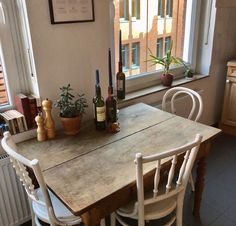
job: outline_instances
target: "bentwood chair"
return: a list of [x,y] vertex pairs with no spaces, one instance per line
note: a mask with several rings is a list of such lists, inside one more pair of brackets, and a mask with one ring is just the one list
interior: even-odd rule
[[[30,201],[32,212],[32,225],[41,226],[40,220],[53,226],[61,225],[59,226],[79,225],[81,222],[81,218],[72,214],[68,209],[52,192],[47,189],[39,164],[39,160],[35,159],[31,161],[27,159],[21,155],[17,153],[17,148],[9,132],[5,132],[3,138],[1,142],[3,148],[9,156],[17,174],[22,182]],[[31,179],[28,172],[28,168],[32,170],[36,178],[39,185],[39,189],[35,189]]]
[[[148,221],[165,217],[170,216],[168,223],[164,226],[171,226],[175,221],[177,226],[182,226],[183,204],[186,187],[202,138],[198,133],[193,141],[183,146],[164,152],[149,156],[144,156],[140,153],[137,153],[135,158],[136,168],[137,201],[133,202],[118,210],[112,215],[124,226],[128,226],[126,217],[138,220],[138,226],[144,226],[146,221]],[[154,177],[154,186],[153,191],[146,193],[144,191],[144,176],[145,164],[149,163],[154,161],[156,164],[156,169]],[[161,174],[160,175],[163,159],[165,162],[167,158],[171,160],[172,159],[167,178],[167,183],[165,187],[159,185]],[[176,165],[180,154],[184,155],[184,158],[179,171],[176,184],[173,183]],[[111,220],[114,224],[114,219]]]
[[[181,97],[179,96],[183,94],[190,97],[192,105],[191,107],[188,115],[187,118],[194,121],[198,121],[200,118],[202,114],[203,110],[203,102],[201,96],[195,91],[191,89],[183,87],[176,87],[169,89],[164,95],[162,101],[162,110],[167,111],[167,103],[170,103],[170,112],[174,114],[178,114],[176,112],[176,107],[175,105],[179,97],[180,99]],[[195,191],[195,188],[192,175],[191,173],[190,178],[190,182],[192,189],[192,191]]]

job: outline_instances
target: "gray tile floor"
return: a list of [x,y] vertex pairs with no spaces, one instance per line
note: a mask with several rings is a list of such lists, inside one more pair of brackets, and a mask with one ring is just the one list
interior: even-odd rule
[[[208,159],[205,186],[201,208],[201,220],[196,220],[192,215],[193,195],[189,186],[186,194],[184,206],[184,226],[236,226],[236,137],[221,134],[214,141],[210,155]],[[149,223],[150,226],[155,226],[162,225],[161,222],[154,221]],[[133,221],[133,225],[137,225],[137,223]],[[26,224],[23,226],[27,226],[30,224]]]

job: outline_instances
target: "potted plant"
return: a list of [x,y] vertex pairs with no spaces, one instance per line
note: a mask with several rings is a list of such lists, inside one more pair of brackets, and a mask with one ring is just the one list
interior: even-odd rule
[[183,65],[185,69],[185,73],[184,73],[186,78],[191,79],[193,78],[194,73],[192,69],[190,67],[185,61],[180,58],[179,59],[179,60]]
[[84,94],[80,95],[78,93],[76,98],[72,93],[73,89],[71,87],[69,83],[67,86],[64,86],[60,88],[61,92],[60,97],[56,102],[55,106],[59,108],[60,110],[60,116],[64,130],[64,133],[68,135],[76,135],[79,131],[82,117],[85,112],[85,108],[88,107],[87,102],[84,96]]
[[164,72],[161,77],[162,84],[165,86],[171,86],[173,79],[173,73],[172,75],[169,71],[172,64],[179,64],[181,63],[177,57],[172,56],[172,49],[173,43],[172,41],[170,47],[167,51],[165,56],[161,57],[156,57],[155,54],[154,56],[150,50],[149,50],[151,54],[150,55],[151,59],[147,61],[151,61],[155,66],[155,64],[159,64],[163,66],[164,68]]

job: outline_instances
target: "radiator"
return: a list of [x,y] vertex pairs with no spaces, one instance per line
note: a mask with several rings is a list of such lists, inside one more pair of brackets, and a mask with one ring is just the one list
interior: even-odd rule
[[17,177],[15,172],[10,162],[10,160],[7,154],[3,154],[5,155],[0,155],[0,226],[18,226],[31,219],[30,210],[27,196],[23,187],[21,183]]

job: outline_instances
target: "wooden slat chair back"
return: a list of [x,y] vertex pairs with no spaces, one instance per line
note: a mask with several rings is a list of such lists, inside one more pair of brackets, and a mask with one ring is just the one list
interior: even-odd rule
[[177,97],[178,97],[182,94],[184,94],[189,95],[192,101],[192,107],[190,112],[187,118],[194,121],[198,121],[200,118],[202,114],[203,108],[203,102],[201,96],[195,91],[191,89],[184,87],[176,87],[169,89],[164,95],[162,101],[162,110],[166,111],[167,109],[167,103],[169,100],[170,97],[171,111],[171,113],[176,114],[175,102],[176,102]]
[[[125,217],[129,217],[134,219],[138,219],[138,226],[144,226],[146,220],[150,220],[159,219],[173,213],[173,211],[177,211],[174,217],[172,217],[166,225],[172,225],[176,221],[176,226],[182,226],[183,204],[186,187],[202,138],[202,135],[197,134],[194,141],[180,147],[161,153],[149,156],[144,156],[140,153],[137,153],[135,158],[136,168],[137,201],[134,205],[132,212],[126,210],[126,207],[122,208],[116,212],[116,218],[122,225],[127,226],[129,225],[119,216]],[[154,187],[151,195],[147,195],[144,191],[144,165],[151,162],[156,162],[156,168],[154,176]],[[163,183],[160,184],[161,172],[162,161],[166,161],[168,159],[172,160],[168,173],[166,185],[163,192]],[[176,183],[173,183],[177,161],[180,154],[184,155],[184,158],[179,171]],[[170,201],[166,209],[165,201]]]
[[[41,169],[40,170],[39,160],[35,159],[31,161],[27,159],[21,155],[17,153],[17,148],[9,132],[5,132],[3,138],[1,142],[3,148],[7,153],[9,156],[17,175],[18,175],[31,201],[34,202],[38,203],[40,205],[44,206],[47,210],[50,222],[50,225],[54,226],[59,225],[74,225],[74,223],[80,223],[80,221],[82,221],[77,218],[76,222],[62,222],[58,220],[55,214],[53,206],[44,180]],[[42,192],[43,196],[43,201],[38,198],[37,193],[28,172],[27,167],[32,170],[36,178]],[[38,219],[35,219],[36,225],[40,225]]]

